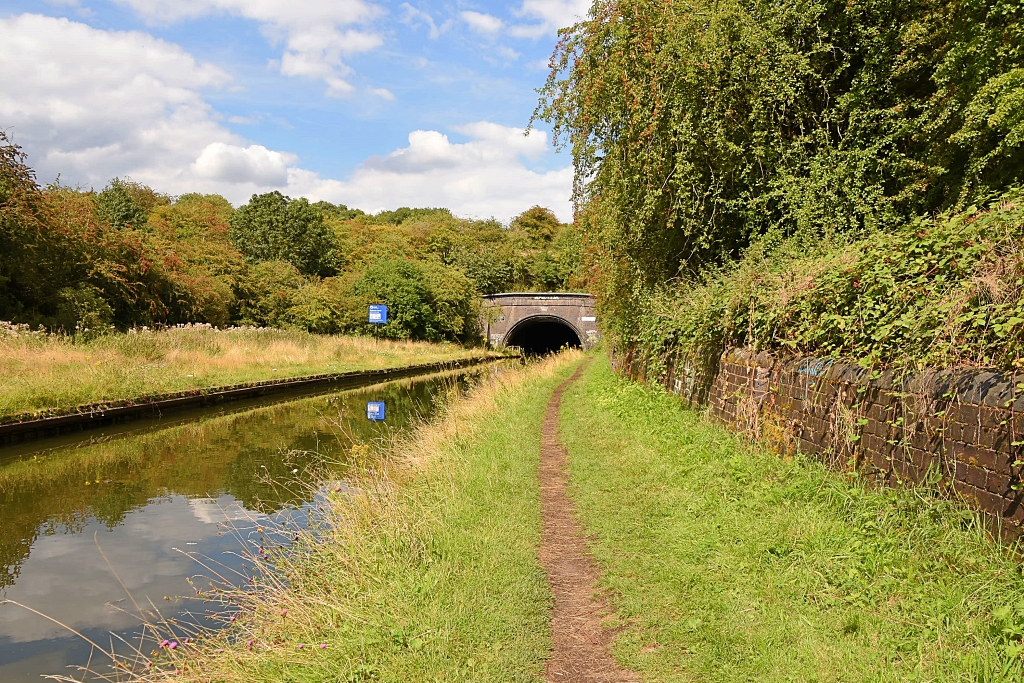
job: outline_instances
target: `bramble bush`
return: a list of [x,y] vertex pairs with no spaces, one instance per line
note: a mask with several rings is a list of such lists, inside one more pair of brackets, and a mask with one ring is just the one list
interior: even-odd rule
[[775,242],[763,241],[748,250],[741,261],[704,276],[703,280],[661,288],[643,309],[625,342],[660,369],[672,355],[706,360],[732,345],[787,354],[820,355],[856,360],[867,365],[918,366],[972,365],[1012,370],[1024,369],[1024,193],[1017,189],[984,208],[915,221],[891,233],[879,232],[852,242],[816,243],[797,237]]

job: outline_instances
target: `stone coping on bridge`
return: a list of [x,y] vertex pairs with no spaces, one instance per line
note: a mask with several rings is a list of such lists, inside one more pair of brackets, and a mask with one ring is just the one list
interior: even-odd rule
[[569,340],[563,338],[568,334],[584,348],[590,348],[599,338],[593,295],[582,292],[508,292],[483,296],[490,312],[484,314],[483,324],[487,341],[494,347],[548,348],[554,350]]

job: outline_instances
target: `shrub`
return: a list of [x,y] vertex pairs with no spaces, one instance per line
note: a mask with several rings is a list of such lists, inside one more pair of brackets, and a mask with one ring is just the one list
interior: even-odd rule
[[286,319],[288,325],[314,333],[331,334],[342,332],[357,326],[352,313],[353,303],[351,299],[351,292],[347,290],[338,278],[328,278],[321,281],[308,282],[295,291],[291,299],[291,305],[287,310]]
[[419,339],[431,341],[475,341],[479,336],[479,306],[476,293],[471,281],[459,271],[435,262],[418,262],[405,259],[394,259],[377,263],[368,268],[354,284],[353,292],[363,311],[372,303],[388,304],[389,318],[387,325],[370,325],[364,321],[362,328],[375,335],[395,339]]
[[754,245],[736,265],[680,287],[667,287],[651,294],[624,341],[658,366],[674,354],[703,359],[716,356],[726,345],[751,347],[786,354],[830,356],[858,361],[866,365],[906,366],[963,364],[1012,370],[1024,370],[1024,192],[1013,191],[983,211],[975,209],[930,220],[918,220],[893,233],[879,232],[850,244],[816,245],[797,238],[775,243],[765,241]]
[[295,293],[306,283],[296,266],[284,261],[265,261],[254,265],[250,268],[247,276],[240,282],[237,319],[244,325],[275,327],[284,326],[288,321],[288,312],[294,302]]

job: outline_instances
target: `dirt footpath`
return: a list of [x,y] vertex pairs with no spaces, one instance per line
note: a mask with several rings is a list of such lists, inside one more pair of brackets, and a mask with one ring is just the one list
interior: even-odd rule
[[583,364],[573,375],[556,389],[548,405],[542,428],[542,445],[539,474],[543,522],[540,560],[546,572],[554,598],[552,621],[553,652],[545,670],[545,681],[552,682],[592,683],[629,683],[641,681],[637,674],[620,668],[608,650],[615,633],[603,626],[603,615],[609,612],[604,600],[595,594],[599,577],[597,566],[589,554],[579,525],[576,520],[574,506],[567,494],[567,452],[558,439],[558,415],[563,391],[581,375],[587,363]]

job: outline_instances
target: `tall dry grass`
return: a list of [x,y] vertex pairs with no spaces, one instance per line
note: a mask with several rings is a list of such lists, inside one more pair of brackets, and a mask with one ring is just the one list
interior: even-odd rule
[[263,328],[236,328],[221,330],[205,325],[189,325],[159,331],[144,329],[109,334],[90,339],[33,332],[19,326],[0,325],[0,418],[16,414],[63,410],[90,403],[128,399],[145,395],[323,373],[386,368],[482,355],[483,349],[468,349],[455,345],[342,336],[316,335],[300,331]]

